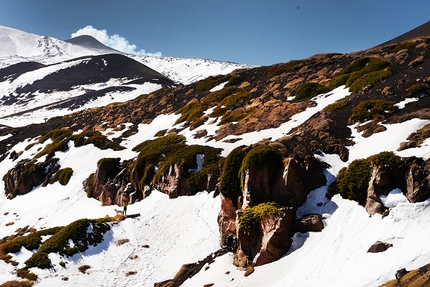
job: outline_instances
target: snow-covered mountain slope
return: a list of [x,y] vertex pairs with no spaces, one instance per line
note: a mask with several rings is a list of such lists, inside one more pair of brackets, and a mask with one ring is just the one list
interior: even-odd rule
[[232,62],[225,62],[213,60],[193,58],[181,58],[161,56],[146,56],[128,55],[132,58],[163,74],[176,82],[186,85],[206,78],[210,76],[222,75],[227,74],[237,69],[244,69],[254,67],[251,65],[234,63]]
[[[426,240],[430,234],[430,201],[412,205],[395,189],[385,200],[390,209],[390,216],[384,217],[378,216],[370,217],[364,209],[355,202],[336,196],[331,200],[325,198],[327,185],[312,192],[298,214],[319,213],[324,215],[325,229],[319,233],[295,234],[291,250],[281,260],[256,268],[254,273],[246,277],[243,271],[234,266],[231,253],[221,256],[181,286],[202,286],[209,283],[215,286],[346,286],[376,286],[394,277],[395,271],[402,267],[416,268],[426,263],[430,255],[430,248]],[[39,276],[37,286],[74,286],[78,285],[107,286],[152,286],[156,283],[174,277],[183,264],[196,262],[219,249],[219,235],[217,220],[220,204],[219,196],[204,191],[195,196],[170,199],[165,195],[155,191],[149,197],[128,207],[128,214],[140,213],[140,217],[130,218],[113,225],[102,243],[72,257],[49,255],[55,267],[49,270],[30,269]],[[138,131],[125,142],[126,149],[121,151],[100,150],[91,145],[80,147],[71,146],[67,152],[56,153],[62,167],[71,167],[75,172],[66,187],[57,183],[36,189],[30,193],[11,200],[6,199],[2,191],[0,195],[0,238],[7,236],[28,225],[38,230],[66,224],[81,218],[100,218],[106,215],[115,216],[118,206],[101,206],[98,200],[87,198],[81,183],[95,168],[99,159],[109,157],[120,157],[123,161],[137,156],[130,148],[147,139],[151,139],[156,132],[173,126],[179,115],[166,115],[157,117],[151,124],[141,124]],[[401,126],[387,125],[387,132],[365,138],[359,133],[354,134],[354,157],[364,157],[379,152],[380,146],[372,144],[375,136],[390,139],[394,146],[405,140],[406,133],[398,132],[406,128],[410,132],[418,129],[423,123],[410,121]],[[316,99],[317,106],[298,115],[294,124],[270,130],[273,136],[287,132],[332,102],[346,97],[350,94],[342,87]],[[18,161],[33,155],[44,146],[35,139],[29,139],[12,148],[20,156],[16,159],[4,159],[0,168],[0,173],[4,174]],[[23,248],[11,258],[20,264],[15,267],[0,260],[1,269],[0,282],[15,280],[15,268],[20,268],[33,253]],[[242,141],[230,144],[212,141],[206,143],[229,151],[238,145],[254,143],[266,137],[265,131],[247,134]],[[337,155],[320,155],[320,160],[331,165],[326,171],[329,184],[341,168],[349,164],[341,161]],[[366,253],[369,246],[377,240],[384,240],[395,245],[384,253]],[[430,158],[430,144],[425,144],[406,153]],[[191,144],[201,143],[191,137],[191,132],[187,129],[182,132]],[[77,268],[84,265],[91,266],[83,275]],[[208,123],[200,129],[209,129],[217,123]],[[116,134],[106,131],[113,139]],[[321,206],[317,202],[326,203]]]
[[[122,53],[103,45],[91,36],[83,36],[77,37],[64,41],[54,38],[46,36],[41,36],[6,27],[0,25],[0,69],[21,62],[36,62],[48,65],[58,63],[62,61],[84,56],[107,54],[115,52]],[[190,59],[159,56],[144,56],[128,55],[128,56],[145,65],[161,73],[167,77],[179,83],[186,84],[205,78],[212,75],[227,74],[236,69],[252,67],[250,65],[201,59]]]
[[52,37],[35,35],[36,34],[29,33],[11,28],[0,26],[0,68],[21,62],[31,61],[35,61],[46,64],[50,64],[65,60],[87,55],[96,55],[100,54],[100,50],[87,48],[60,40]]
[[12,117],[16,120],[11,125],[24,125],[37,122],[32,112],[45,114],[45,119],[57,116],[62,116],[71,112],[88,108],[105,105],[114,102],[123,102],[135,98],[140,95],[152,92],[163,87],[176,85],[173,81],[159,73],[121,54],[107,54],[103,55],[83,57],[50,65],[46,65],[24,62],[0,69],[0,116],[5,122],[5,117]]

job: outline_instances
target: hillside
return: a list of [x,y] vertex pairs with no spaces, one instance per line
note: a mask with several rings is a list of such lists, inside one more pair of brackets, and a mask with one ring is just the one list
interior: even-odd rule
[[[129,100],[67,113],[26,125],[12,125],[14,118],[3,118],[0,130],[0,171],[4,184],[0,193],[0,239],[1,282],[25,278],[35,282],[35,286],[63,285],[134,286],[379,286],[395,278],[397,271],[403,268],[409,271],[430,263],[430,249],[426,240],[430,232],[430,141],[430,61],[430,37],[415,31],[413,38],[348,54],[323,54],[266,67],[246,68],[184,84],[173,84],[151,69],[142,71],[148,80],[156,75],[165,81],[164,88],[143,93]],[[65,69],[56,69],[49,81],[21,83],[18,90],[23,95],[71,89]],[[48,67],[38,63],[26,63],[1,70],[0,78],[16,81],[22,75]],[[121,55],[104,55],[96,57],[75,59],[60,64],[77,68],[92,61],[101,64],[110,57],[117,59]],[[124,73],[143,68],[136,61],[121,58],[117,63],[125,66]],[[236,236],[237,244],[227,249],[222,248],[229,235]],[[129,203],[126,218],[120,214],[124,201]],[[83,69],[70,73],[87,77]],[[121,68],[113,65],[113,73],[121,72]]]

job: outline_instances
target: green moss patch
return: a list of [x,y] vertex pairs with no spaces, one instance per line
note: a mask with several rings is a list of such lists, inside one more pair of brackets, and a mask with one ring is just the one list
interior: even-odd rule
[[[72,256],[77,253],[86,251],[90,246],[94,246],[102,242],[104,235],[111,227],[106,223],[111,220],[106,218],[104,219],[94,219],[96,220],[84,219],[78,220],[64,227],[57,227],[44,231],[40,231],[21,238],[16,239],[8,243],[6,247],[6,250],[13,253],[19,251],[21,247],[24,247],[31,250],[38,249],[25,263],[25,269],[36,267],[42,269],[48,269],[52,267],[51,261],[49,258],[49,253],[58,253],[63,256]],[[48,235],[46,234],[53,235],[45,241],[41,242],[41,235]]]
[[247,152],[244,150],[244,146],[239,146],[232,151],[227,157],[224,162],[222,175],[220,179],[219,188],[220,193],[226,198],[230,199],[233,203],[236,208],[238,207],[237,205],[238,199],[242,194],[241,184],[239,176],[239,172],[242,165],[243,160]]
[[294,97],[293,102],[299,102],[306,101],[320,94],[326,93],[330,91],[332,89],[329,87],[327,87],[320,84],[311,82],[307,82],[300,85],[296,88],[291,91],[290,94],[291,97]]
[[367,191],[372,171],[374,166],[381,167],[388,165],[392,163],[398,162],[402,159],[391,152],[382,152],[382,153],[363,159],[354,160],[347,168],[344,168],[339,171],[336,181],[329,187],[329,193],[334,194],[339,193],[344,198],[356,201],[363,206],[365,205],[367,197]]
[[61,185],[66,186],[69,181],[71,177],[73,174],[73,169],[71,168],[65,168],[57,171],[54,176],[49,182],[51,184],[52,184],[58,181]]
[[369,120],[373,120],[377,115],[386,116],[396,111],[398,107],[394,105],[395,103],[391,101],[381,100],[368,100],[359,103],[358,105],[353,108],[351,114],[350,121],[357,122],[361,123]]
[[156,174],[155,173],[154,179],[156,182],[160,180],[162,175],[167,171],[170,166],[175,164],[184,165],[189,169],[197,169],[196,154],[204,154],[204,159],[201,171],[193,171],[194,175],[190,176],[189,180],[190,188],[194,192],[203,179],[205,175],[210,174],[219,175],[219,170],[218,163],[222,149],[210,147],[208,146],[192,145],[190,146],[186,146],[180,149],[170,156],[160,167]]
[[302,65],[309,61],[310,60],[293,60],[286,63],[279,64],[273,65],[267,68],[264,72],[264,73],[267,77],[272,78],[281,74],[294,71],[296,69]]
[[327,113],[333,112],[337,110],[339,110],[348,105],[348,101],[346,100],[340,100],[327,106],[322,110],[322,112]]
[[414,84],[405,90],[412,96],[418,96],[422,94],[426,94],[427,96],[429,89],[429,85],[427,84],[418,83]]
[[246,155],[243,159],[241,167],[239,171],[239,176],[242,187],[241,188],[243,191],[243,186],[245,179],[245,174],[247,169],[254,167],[261,167],[265,165],[270,165],[276,169],[278,168],[282,168],[283,164],[282,160],[283,160],[282,156],[279,150],[271,146],[267,145],[260,145],[262,146],[257,146],[251,149]]
[[253,207],[249,207],[244,209],[242,214],[239,217],[239,231],[245,234],[250,234],[257,231],[262,219],[266,216],[276,216],[280,214],[280,206],[274,202],[266,202]]
[[363,57],[355,60],[334,78],[330,81],[330,87],[333,89],[337,87],[342,85],[346,85],[346,87],[350,87],[350,91],[353,93],[361,91],[363,87],[374,84],[390,76],[392,72],[386,69],[391,66],[391,62],[379,58],[375,58]]

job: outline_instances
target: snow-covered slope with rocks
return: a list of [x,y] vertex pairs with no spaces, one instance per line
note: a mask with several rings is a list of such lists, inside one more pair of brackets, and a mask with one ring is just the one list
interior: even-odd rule
[[[255,268],[253,275],[245,277],[244,272],[233,266],[231,253],[221,256],[195,276],[185,282],[182,286],[202,286],[209,283],[215,286],[346,286],[375,286],[393,278],[395,271],[402,267],[416,268],[426,263],[430,255],[430,248],[426,240],[430,234],[430,201],[411,205],[396,189],[385,199],[390,207],[390,216],[383,218],[379,216],[369,217],[363,207],[352,201],[336,196],[330,201],[325,198],[326,186],[313,191],[309,196],[308,201],[299,211],[304,214],[319,212],[324,215],[325,229],[320,233],[296,234],[291,250],[279,261]],[[174,277],[182,264],[196,262],[219,248],[217,216],[220,208],[219,197],[205,191],[195,196],[170,199],[165,195],[155,191],[147,198],[129,206],[128,214],[141,213],[140,217],[127,219],[113,226],[101,244],[73,257],[51,256],[55,268],[47,271],[32,269],[39,277],[37,286],[84,286],[151,286],[158,282]],[[124,151],[100,150],[91,145],[76,148],[72,146],[66,153],[57,153],[62,166],[71,167],[76,172],[66,187],[58,183],[39,188],[26,195],[9,200],[0,192],[0,226],[0,238],[13,234],[15,230],[28,225],[38,229],[64,225],[81,218],[98,218],[106,215],[115,216],[118,206],[100,206],[100,202],[86,197],[82,184],[88,173],[94,170],[99,159],[105,157],[120,157],[125,160],[137,155],[129,149],[138,143],[151,138],[160,129],[172,127],[179,115],[159,116],[149,125],[141,125],[138,133],[129,138]],[[378,145],[369,145],[374,137],[364,138],[357,132],[352,139],[358,144],[354,146],[354,157],[362,157],[379,152]],[[320,155],[319,159],[332,165],[326,172],[329,184],[342,166],[349,164],[341,161],[337,155]],[[24,158],[36,153],[41,147],[34,138],[12,148]],[[313,112],[320,110],[332,101],[350,95],[341,88],[327,96],[319,97]],[[377,240],[383,240],[394,243],[394,247],[382,254],[366,253],[369,246]],[[241,144],[251,144],[266,137],[263,131],[250,134],[241,142],[221,145],[227,151]],[[389,126],[387,131],[375,136],[382,136],[398,144],[405,140],[405,135],[398,132],[399,128]],[[15,267],[0,260],[1,273],[0,282],[16,279]],[[24,249],[11,258],[20,263],[17,267],[22,267],[24,262],[33,253]],[[430,158],[430,144],[425,144],[420,148],[414,149],[413,154]],[[2,162],[0,173],[5,174],[15,163],[11,158]],[[272,135],[285,133],[295,125],[271,130]],[[313,114],[306,111],[297,116],[297,125]],[[78,269],[83,264],[91,267],[84,276]],[[419,128],[420,123],[407,124],[409,131]],[[206,144],[218,147],[220,143],[212,141]],[[316,206],[315,202],[325,202],[324,206]],[[215,123],[200,127],[210,129]],[[198,142],[187,136],[190,144]],[[61,261],[66,262],[66,268],[59,265]],[[188,135],[189,131],[185,130],[183,134]]]
[[[41,142],[39,137],[52,130],[71,131],[76,135],[88,129],[100,132],[110,140],[120,142],[123,149],[99,149],[93,143],[79,146],[73,141],[67,141],[67,148],[55,151],[54,155],[62,169],[70,168],[73,172],[67,185],[56,182],[38,185],[29,192],[9,200],[5,185],[0,184],[0,282],[19,280],[17,273],[37,250],[24,248],[4,255],[4,244],[10,236],[28,228],[39,230],[68,225],[77,219],[115,217],[122,208],[116,205],[102,206],[100,201],[87,196],[83,182],[96,170],[101,159],[114,158],[124,163],[137,159],[140,152],[134,148],[147,140],[152,140],[170,132],[185,137],[187,145],[203,145],[222,149],[221,156],[226,157],[237,147],[256,144],[298,148],[297,152],[304,151],[307,140],[315,135],[320,142],[336,136],[345,141],[347,156],[343,159],[331,149],[330,143],[341,144],[333,140],[310,155],[324,163],[326,184],[310,192],[305,203],[296,210],[295,219],[311,213],[322,215],[324,228],[321,232],[295,232],[290,250],[279,260],[254,268],[251,275],[235,266],[233,253],[229,252],[217,257],[213,254],[221,249],[219,217],[222,197],[214,190],[200,190],[196,195],[173,198],[156,190],[141,200],[137,200],[128,205],[128,217],[121,221],[112,222],[101,243],[70,256],[49,252],[49,259],[54,265],[49,269],[29,268],[38,278],[33,286],[150,286],[174,278],[185,264],[194,263],[212,256],[211,260],[180,286],[358,286],[378,286],[394,278],[397,270],[418,268],[430,262],[430,199],[411,204],[402,191],[394,188],[380,198],[390,213],[370,215],[363,206],[338,194],[327,198],[327,189],[342,169],[355,161],[387,150],[401,157],[417,156],[426,160],[430,158],[430,141],[424,128],[430,124],[428,113],[429,92],[427,75],[422,70],[429,65],[407,66],[409,62],[429,49],[424,41],[407,52],[416,56],[404,62],[389,46],[385,51],[370,51],[370,55],[392,60],[397,70],[405,69],[412,75],[380,81],[355,93],[343,85],[298,103],[291,101],[288,77],[304,79],[321,75],[320,82],[326,82],[334,76],[329,69],[336,70],[368,55],[320,56],[294,67],[297,75],[287,69],[272,77],[267,76],[267,70],[257,69],[208,82],[214,87],[197,91],[197,84],[164,89],[151,97],[115,104],[117,94],[103,98],[102,106],[110,102],[106,109],[89,109],[68,118],[37,125],[26,125],[32,122],[44,123],[47,112],[34,111],[26,114],[30,120],[22,124],[24,116],[4,117],[0,122],[0,176],[4,177],[21,162],[32,158],[34,164],[46,162],[49,155],[36,156],[53,142],[54,138]],[[7,74],[0,91],[17,90],[48,76],[85,63],[88,57],[24,72],[19,76]],[[239,126],[239,120],[220,125],[222,117],[211,114],[216,109],[225,109],[232,101],[237,109],[265,111],[257,121],[247,117],[253,130],[246,127],[217,140],[217,134],[222,128]],[[363,99],[390,98],[398,109],[392,115],[380,110],[377,118],[359,124],[347,123],[353,106],[359,106]],[[190,103],[204,103],[203,107],[200,125],[193,126],[194,122],[178,121],[182,115],[172,108],[169,113],[162,112],[170,107],[181,108]],[[214,102],[213,92],[232,91],[247,99],[242,102],[230,96],[230,102]],[[377,240],[393,245],[382,253],[369,253],[368,249]],[[80,86],[86,90],[127,83],[110,79],[105,82]],[[395,92],[382,94],[383,87],[389,83],[400,83],[404,86]],[[411,82],[415,84],[419,78],[421,93],[412,95],[405,92]],[[409,141],[410,135],[418,135],[419,144],[400,150],[399,146]],[[130,84],[136,93],[145,93],[147,83]],[[202,68],[196,75],[210,70],[210,60],[207,65],[195,63],[195,69]],[[193,66],[184,59],[179,70],[193,70]],[[38,102],[46,104],[44,97],[38,98],[41,92],[33,92]],[[143,117],[154,110],[161,111],[150,119]],[[315,70],[321,63],[330,64],[321,71]],[[245,87],[254,92],[254,99],[244,92]],[[140,62],[159,58],[136,58]],[[275,124],[269,125],[270,117],[276,119]],[[284,65],[271,67],[276,71]],[[104,55],[97,63],[101,67]],[[50,236],[42,236],[45,243]],[[133,93],[129,99],[139,96]]]
[[28,61],[35,61],[46,64],[52,64],[63,60],[70,59],[86,55],[96,55],[100,54],[100,50],[90,49],[47,36],[41,36],[11,28],[0,26],[0,68],[2,68],[16,63]]

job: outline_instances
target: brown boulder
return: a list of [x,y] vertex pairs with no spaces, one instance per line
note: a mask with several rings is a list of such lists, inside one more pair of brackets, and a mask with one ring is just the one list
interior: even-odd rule
[[318,214],[312,214],[304,216],[298,220],[296,220],[294,229],[296,233],[297,232],[303,233],[310,232],[320,232],[323,230],[324,226],[323,219],[322,215]]
[[367,252],[372,253],[377,253],[386,251],[389,248],[393,246],[391,243],[387,243],[379,241],[376,241],[369,249]]

